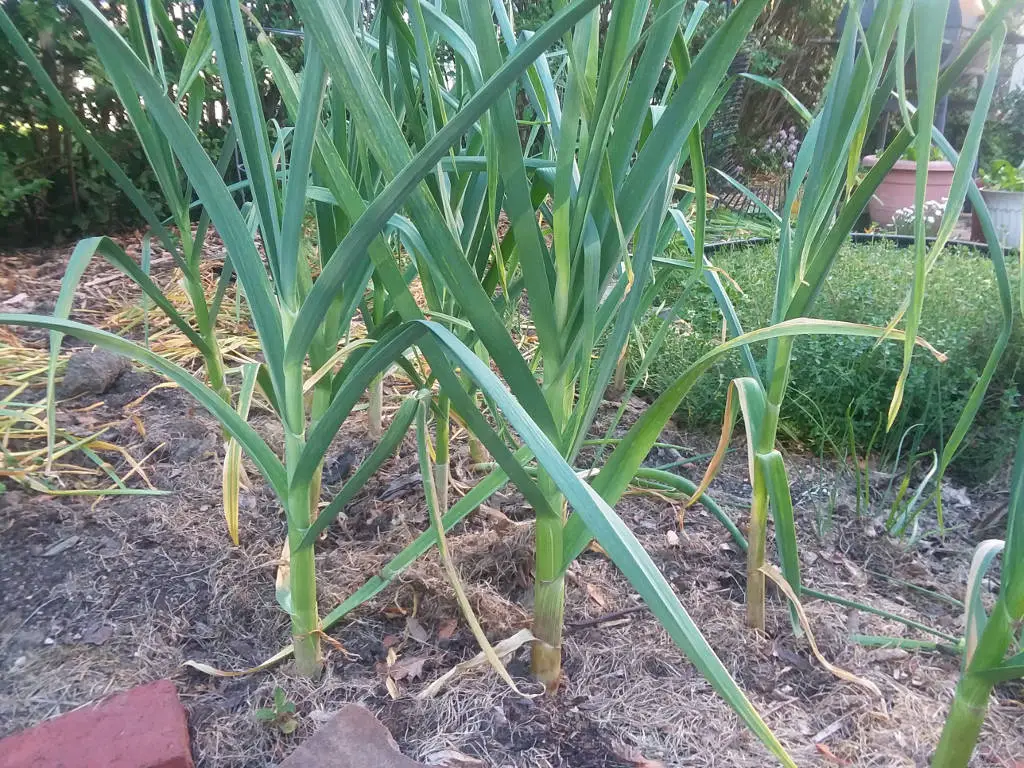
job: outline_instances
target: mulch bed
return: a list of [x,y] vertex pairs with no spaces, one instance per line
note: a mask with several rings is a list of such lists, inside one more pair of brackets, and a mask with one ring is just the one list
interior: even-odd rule
[[[229,545],[220,504],[222,441],[216,424],[177,388],[154,388],[160,378],[132,368],[106,394],[62,402],[58,420],[70,431],[113,423],[104,439],[142,460],[147,481],[169,495],[120,497],[46,496],[7,481],[0,508],[0,737],[113,692],[160,677],[173,678],[188,710],[195,758],[201,768],[274,765],[344,702],[362,702],[378,713],[407,755],[438,762],[456,752],[494,766],[740,766],[769,765],[771,759],[673,644],[606,557],[589,551],[571,568],[567,581],[564,682],[556,697],[520,698],[487,669],[462,677],[434,698],[419,701],[414,695],[453,666],[478,652],[434,552],[415,564],[379,597],[351,614],[330,632],[324,676],[316,682],[299,678],[287,662],[264,672],[238,678],[213,678],[181,665],[190,659],[233,670],[257,664],[288,642],[288,620],[274,600],[274,578],[285,530],[281,510],[255,474],[242,499],[241,546]],[[743,556],[714,517],[698,506],[686,512],[683,531],[677,528],[678,501],[633,493],[616,508],[655,559],[720,657],[800,765],[923,766],[930,760],[957,679],[960,659],[947,653],[864,647],[850,641],[850,634],[927,638],[899,623],[818,600],[805,605],[819,648],[830,661],[877,684],[884,698],[830,675],[812,656],[807,639],[794,636],[782,597],[769,595],[767,633],[758,635],[743,626]],[[996,490],[970,489],[970,506],[950,507],[952,531],[909,548],[886,536],[877,518],[856,516],[848,469],[793,451],[789,459],[806,584],[922,622],[951,636],[962,634],[962,610],[940,596],[961,597],[980,521],[996,519],[1006,497]],[[417,471],[414,444],[409,439],[317,547],[322,612],[341,602],[429,524],[421,487],[408,479]],[[521,496],[507,487],[454,531],[449,542],[475,610],[494,643],[530,624],[532,531]],[[0,255],[0,309],[46,312],[55,298],[64,252]],[[975,759],[976,766],[1018,766],[1024,759],[1024,720],[1018,685],[998,689]],[[743,523],[749,494],[742,437],[710,491],[734,520]],[[75,315],[103,324],[137,299],[118,278],[90,284]],[[373,447],[358,413],[336,439],[327,462],[357,464]],[[298,729],[288,736],[255,718],[255,710],[269,705],[277,686],[297,705]],[[713,451],[716,438],[677,425],[663,436],[684,458]],[[452,467],[455,489],[473,482],[465,441],[457,435]],[[274,446],[281,438],[270,413],[256,409],[251,422]],[[24,350],[43,350],[46,334],[17,331],[16,340]],[[528,691],[527,659],[521,650],[508,667]],[[386,686],[389,652],[400,666],[395,699]],[[153,271],[159,282],[171,285],[174,269],[161,264]],[[96,264],[83,282],[106,280],[110,270]],[[393,406],[405,385],[387,381],[387,402]],[[41,397],[41,380],[17,398],[28,403]],[[130,470],[122,454],[104,454],[121,474]],[[324,500],[338,490],[340,479],[324,484]],[[695,479],[705,467],[699,462],[682,470]],[[644,404],[635,400],[628,411],[633,419]],[[675,458],[654,453],[655,465]]]

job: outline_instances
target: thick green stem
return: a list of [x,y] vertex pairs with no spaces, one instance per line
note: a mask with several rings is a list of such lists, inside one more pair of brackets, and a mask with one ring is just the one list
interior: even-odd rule
[[485,464],[491,460],[491,458],[486,448],[480,440],[471,434],[469,437],[469,454],[472,464],[477,465]]
[[[564,530],[567,514],[566,500],[551,477],[542,470],[538,472],[538,485],[548,502],[548,510],[537,514],[535,525],[534,631],[535,639],[531,656],[531,670],[534,677],[543,684],[549,693],[556,692],[561,676],[561,646],[565,599],[564,570],[562,559]],[[545,395],[556,424],[563,428],[570,414],[575,392],[574,385],[570,380],[562,379],[545,383]],[[560,443],[560,435],[553,435],[556,445]]]
[[536,637],[531,654],[531,670],[534,677],[543,684],[549,693],[556,692],[561,676],[561,646],[564,609],[564,572],[561,565],[563,523],[559,516],[546,515],[536,520],[536,568],[534,588],[534,614],[533,633]]
[[761,569],[765,562],[768,506],[768,492],[763,470],[755,465],[753,484],[753,495],[748,527],[746,618],[749,627],[763,631],[765,627],[765,574]]
[[[753,472],[752,482],[753,490],[751,509],[748,527],[747,574],[747,622],[750,627],[764,631],[765,625],[765,576],[761,569],[765,563],[769,502],[767,481],[761,463],[755,461],[752,468]],[[792,345],[792,338],[778,339],[769,357],[772,365],[766,398],[764,413],[753,437],[755,442],[754,449],[757,454],[766,454],[774,450],[776,439],[780,409],[788,382]]]
[[382,414],[383,404],[383,376],[378,376],[371,383],[369,390],[368,419],[368,429],[370,437],[374,439],[379,439],[383,433],[383,418]]
[[[565,499],[554,480],[546,471],[540,470],[538,474],[538,485],[548,504],[548,509],[538,512],[535,525],[534,630],[535,641],[530,654],[530,671],[550,694],[556,691],[562,675],[562,626],[565,610],[565,565],[562,560],[562,542],[567,514]],[[564,431],[571,420],[572,406],[575,396],[575,384],[567,371],[544,381],[544,394],[558,433],[548,435],[564,456]],[[544,359],[545,375],[548,371],[548,360]]]
[[[311,545],[290,553],[289,564],[289,585],[292,631],[297,672],[306,677],[318,677],[322,667],[314,553],[315,547]],[[310,486],[306,484],[289,489],[287,502],[288,540],[290,546],[301,540],[311,522],[310,507]],[[290,434],[286,438],[286,453],[290,464],[297,458],[302,446],[302,437]]]
[[628,343],[624,347],[618,359],[611,386],[611,394],[620,395],[625,391],[628,356]]
[[[291,565],[292,619],[292,642],[295,646],[295,670],[304,677],[314,678],[319,676],[324,665],[324,660],[321,654],[319,619],[316,602],[316,565],[313,558],[313,547],[309,546],[292,553]],[[289,541],[299,541],[301,537],[300,531],[289,531]],[[304,498],[295,502],[304,506],[308,504]]]
[[[289,482],[285,509],[288,529],[290,611],[296,668],[300,675],[316,678],[322,670],[320,643],[320,625],[318,612],[314,544],[294,551],[293,546],[301,541],[311,522],[311,482],[295,483],[294,472],[305,443],[306,409],[303,388],[303,374],[302,363],[286,366],[282,416],[285,429],[285,459]],[[286,312],[283,317],[287,337],[294,315]]]
[[994,668],[1001,663],[1013,639],[1013,623],[1008,613],[1005,601],[1001,598],[997,602],[983,631],[977,648],[965,673],[961,678],[932,763],[932,768],[963,768],[967,766],[977,742],[986,712],[992,688],[991,682],[981,678],[971,671]]
[[440,510],[448,510],[450,463],[450,399],[445,396],[438,396],[437,401],[438,415],[436,425],[436,461],[432,469],[434,477],[434,482]]

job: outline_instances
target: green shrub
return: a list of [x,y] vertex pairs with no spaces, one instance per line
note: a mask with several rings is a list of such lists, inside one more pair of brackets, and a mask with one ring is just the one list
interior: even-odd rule
[[[4,35],[0,37],[0,163],[0,243],[22,245],[63,239],[80,234],[95,234],[141,223],[139,213],[100,164],[65,127]],[[98,61],[93,44],[82,32],[82,21],[69,3],[49,0],[20,0],[6,9],[16,27],[35,52],[43,68],[94,138],[157,209],[163,213],[160,191],[150,164],[111,83]],[[221,145],[225,131],[214,104],[225,106],[218,80],[209,77],[205,116],[200,134],[203,145],[212,150]],[[266,0],[255,9],[266,28],[291,32],[300,26],[291,0]],[[296,69],[303,60],[301,37],[282,33],[275,38],[281,55]],[[260,79],[260,97],[268,119],[281,117],[281,106],[270,78]],[[100,11],[115,24],[125,23],[125,3],[100,3]],[[199,16],[189,11],[174,23],[183,39],[190,40]]]
[[[989,353],[999,328],[995,278],[988,257],[968,250],[948,248],[931,273],[920,334],[950,358],[944,365],[919,350],[907,385],[901,417],[886,440],[877,439],[874,446],[891,451],[906,428],[921,423],[917,436],[923,447],[937,447],[952,428]],[[843,450],[850,412],[858,450],[863,452],[884,418],[901,364],[902,346],[845,337],[800,338],[794,349],[789,395],[782,417],[783,434],[819,449]],[[905,296],[912,266],[912,252],[882,242],[848,247],[843,250],[815,307],[817,317],[885,325]],[[1021,367],[1024,337],[1018,326],[982,409],[951,469],[960,479],[977,483],[988,479],[1009,456],[1022,412],[1016,395],[1024,388],[1024,371]],[[722,320],[711,294],[695,295],[677,318],[640,391],[655,396],[691,362],[722,339]],[[763,326],[770,317],[775,277],[774,245],[719,252],[713,262],[732,280],[724,279],[744,328]],[[718,365],[713,374],[700,380],[677,414],[685,425],[720,426],[725,386],[733,377],[745,375],[737,358]],[[668,307],[675,298],[685,274],[668,284],[660,298]],[[654,315],[646,320],[640,336],[651,339],[660,320]],[[630,352],[634,371],[639,364],[640,349]]]
[[[996,95],[983,130],[979,159],[982,166],[997,160],[1005,160],[1014,166],[1019,166],[1024,160],[1024,88],[1019,87]],[[967,130],[970,108],[955,108],[950,110],[945,133],[954,146],[961,146]],[[962,104],[973,104],[974,92],[969,85],[959,86],[952,98]]]

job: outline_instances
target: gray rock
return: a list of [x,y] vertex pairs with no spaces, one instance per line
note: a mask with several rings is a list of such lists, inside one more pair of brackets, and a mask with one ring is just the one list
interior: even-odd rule
[[356,704],[347,704],[321,726],[317,732],[303,743],[287,758],[279,764],[279,768],[376,768],[423,768],[424,764],[415,761],[401,754],[394,739],[385,727],[366,707]]
[[72,355],[68,362],[64,377],[58,388],[58,395],[64,399],[84,394],[102,394],[109,390],[120,375],[131,366],[127,359],[109,351],[98,349],[80,351]]
[[169,450],[169,458],[176,463],[184,463],[205,458],[214,452],[216,442],[214,437],[210,436],[203,438],[184,437],[174,440],[171,444]]

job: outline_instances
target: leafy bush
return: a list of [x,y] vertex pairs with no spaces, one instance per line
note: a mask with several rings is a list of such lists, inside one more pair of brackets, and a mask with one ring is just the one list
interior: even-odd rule
[[[135,206],[123,195],[106,171],[65,127],[4,35],[0,39],[0,162],[0,240],[22,244],[111,231],[115,227],[141,222]],[[37,58],[66,101],[93,136],[160,213],[165,213],[156,179],[113,86],[99,62],[93,44],[83,32],[81,20],[69,3],[46,0],[24,0],[6,4],[13,24],[37,54]],[[266,0],[253,8],[266,28],[291,32],[301,26],[291,0]],[[210,80],[200,138],[208,149],[217,148],[225,130],[215,105],[225,106],[218,82]],[[261,102],[268,118],[281,117],[280,99],[269,78],[259,80]],[[302,62],[301,37],[281,34],[277,39],[280,54],[294,67]],[[113,2],[96,6],[115,25],[124,24],[125,3]],[[179,35],[190,41],[199,15],[186,13],[174,22]],[[165,65],[170,54],[164,49]]]
[[[1014,166],[1019,166],[1024,160],[1024,88],[1016,88],[996,96],[985,124],[981,142],[980,163],[986,165],[996,160],[1005,160]],[[960,146],[966,134],[970,108],[957,108],[950,111],[945,134],[955,146]],[[976,92],[967,86],[961,86],[953,95],[957,103],[972,105]]]
[[[5,189],[0,198],[0,237],[6,240],[39,241],[135,220],[132,206],[122,198],[115,185],[61,124],[5,38],[0,37],[0,79],[6,86],[0,89],[0,172]],[[93,128],[94,135],[145,192],[155,192],[155,186],[145,178],[146,158],[126,127],[125,115],[106,80],[98,70],[92,45],[85,39],[68,4],[25,0],[13,6],[12,20],[39,53],[40,62],[77,114]]]
[[48,185],[48,179],[34,178],[23,179],[19,176],[17,167],[4,153],[0,153],[0,217],[4,217],[15,211],[24,200],[38,193]]
[[995,160],[987,167],[982,169],[979,175],[985,188],[994,190],[1019,192],[1024,191],[1024,173],[1005,160]]
[[[959,249],[947,249],[941,256],[930,278],[920,334],[950,358],[941,365],[919,350],[907,384],[901,416],[886,442],[892,446],[909,426],[920,423],[923,446],[938,446],[958,417],[997,335],[999,320],[993,309],[997,289],[991,265],[986,256]],[[901,363],[900,346],[847,337],[802,337],[794,347],[789,396],[782,417],[784,434],[820,449],[844,445],[848,407],[859,452],[864,450],[884,419]],[[885,325],[905,296],[906,276],[912,267],[912,253],[884,242],[844,247],[814,308],[817,317]],[[951,469],[964,481],[982,482],[998,470],[1009,454],[1023,413],[1016,396],[1024,387],[1024,336],[1018,326],[983,407]],[[722,320],[712,296],[705,294],[687,302],[643,383],[643,392],[655,396],[690,363],[722,340]],[[774,246],[767,245],[718,253],[714,264],[732,279],[723,279],[745,328],[759,327],[768,322],[775,290]],[[721,363],[695,387],[677,415],[684,424],[713,428],[721,424],[724,388],[733,377],[744,374],[737,358]],[[668,284],[659,298],[668,306],[674,301],[685,274]],[[660,320],[655,315],[647,319],[640,337],[650,340]],[[635,347],[630,356],[635,370],[640,354]]]

